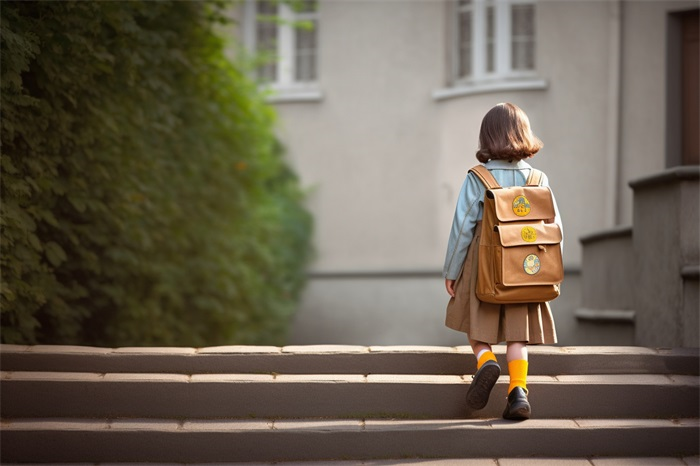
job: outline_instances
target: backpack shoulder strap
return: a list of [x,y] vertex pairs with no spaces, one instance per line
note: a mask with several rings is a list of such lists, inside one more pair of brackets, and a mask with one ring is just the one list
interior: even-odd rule
[[486,167],[482,165],[476,165],[469,170],[469,172],[473,173],[477,176],[487,189],[491,189],[500,188],[500,185]]
[[540,186],[543,178],[543,172],[539,170],[532,168],[526,183],[526,186]]

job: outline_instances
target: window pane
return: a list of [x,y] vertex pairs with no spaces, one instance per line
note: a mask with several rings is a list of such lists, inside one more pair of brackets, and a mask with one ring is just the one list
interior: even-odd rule
[[532,37],[534,34],[534,5],[530,4],[522,4],[520,5],[514,5],[511,7],[512,17],[512,32],[514,36],[523,36]]
[[300,27],[295,29],[295,80],[301,82],[308,82],[317,80],[317,40],[316,21],[311,21],[308,27]]
[[472,33],[472,12],[468,10],[466,11],[460,11],[458,15],[458,55],[457,59],[458,63],[458,74],[457,78],[462,78],[471,76],[472,72],[472,68],[471,64],[472,60],[472,45],[471,41]]
[[257,1],[256,39],[256,51],[263,62],[257,69],[258,78],[265,81],[275,81],[277,78],[277,67],[276,58],[278,35],[278,28],[275,18],[278,13],[277,8],[277,4],[271,1]]
[[524,5],[513,5],[511,8],[511,27],[512,47],[511,66],[513,70],[533,70],[535,66],[535,58],[534,54],[535,40],[534,5],[522,4]]
[[495,16],[494,18],[495,13],[493,5],[486,8],[486,72],[493,72],[495,69]]
[[256,2],[257,10],[257,14],[261,16],[275,16],[278,14],[277,7],[277,2],[270,0],[259,0]]

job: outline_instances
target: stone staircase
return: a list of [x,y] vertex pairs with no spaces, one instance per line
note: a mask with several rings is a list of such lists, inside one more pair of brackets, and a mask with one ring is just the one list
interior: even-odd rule
[[354,460],[464,458],[504,459],[537,458],[579,459],[588,464],[601,457],[663,459],[671,464],[697,464],[700,451],[700,355],[698,349],[654,349],[634,347],[531,347],[529,386],[534,419],[522,422],[501,420],[508,382],[503,346],[494,349],[504,370],[485,410],[468,414],[463,402],[475,363],[469,347],[373,347],[339,346],[171,348],[106,348],[1,345],[0,350],[1,385],[0,411],[2,416],[0,453],[3,463],[207,463]]
[[592,233],[581,238],[582,249],[582,307],[575,312],[578,323],[576,330],[586,335],[586,342],[596,344],[631,344],[645,346],[669,346],[700,347],[700,208],[700,165],[673,167],[652,175],[631,181],[629,185],[633,190],[633,225],[616,227]]

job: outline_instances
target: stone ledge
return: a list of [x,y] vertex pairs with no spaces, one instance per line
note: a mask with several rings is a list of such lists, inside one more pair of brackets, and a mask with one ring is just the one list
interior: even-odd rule
[[602,323],[607,322],[614,322],[634,324],[636,314],[634,310],[602,309],[578,308],[574,313],[576,319],[585,321],[600,322]]
[[298,345],[296,346],[286,346],[281,348],[281,352],[287,354],[348,354],[365,353],[369,352],[369,348],[364,346],[346,345]]
[[[110,354],[116,351],[112,348],[93,347],[87,346],[55,345],[35,345],[33,346],[26,346],[22,352],[33,353],[54,353],[59,352],[65,354]],[[0,351],[5,351],[5,346],[15,346],[13,345],[4,345],[0,345]]]
[[681,272],[681,276],[685,279],[696,280],[700,279],[700,265],[687,265],[682,267]]
[[[408,374],[463,375],[475,372],[475,360],[468,346],[449,347],[431,346],[313,346],[266,347],[244,346],[214,347],[211,351],[188,349],[170,352],[167,348],[144,352],[132,351],[120,352],[109,349],[85,349],[75,347],[51,346],[32,347],[16,345],[1,345],[0,350],[0,366],[6,371],[84,372],[93,373],[150,373],[199,374],[247,373],[310,374],[372,374],[385,373]],[[536,375],[613,373],[659,373],[698,374],[700,351],[696,348],[659,349],[640,347],[580,347],[530,346],[531,372]],[[500,363],[505,367],[505,345],[496,345],[494,351]]]
[[[138,374],[33,373],[13,372],[8,379],[3,373],[1,407],[4,418],[51,417],[139,417],[184,419],[191,418],[242,418],[357,417],[418,419],[461,419],[476,416],[482,419],[501,415],[509,382],[505,374],[497,381],[487,407],[477,413],[468,414],[463,400],[471,378],[452,375],[342,375],[287,375],[237,374],[208,375]],[[639,374],[613,375],[533,375],[528,377],[531,401],[538,416],[553,418],[584,417],[685,417],[698,414],[700,397],[700,378],[693,376]]]
[[200,348],[196,350],[196,354],[200,355],[217,354],[278,354],[282,353],[282,348],[273,346],[255,346],[233,345],[228,346],[221,346]]
[[[367,375],[351,374],[201,374],[191,375],[169,374],[119,373],[105,374],[54,372],[0,372],[0,380],[9,383],[42,383],[101,384],[136,383],[151,387],[158,384],[170,384],[174,383],[187,384],[258,384],[262,386],[272,384],[304,384],[308,385],[334,383],[357,384],[419,384],[424,385],[463,384],[471,380],[466,376],[448,375],[394,374],[371,374]],[[700,380],[697,376],[654,374],[590,374],[588,375],[528,375],[528,384],[534,386],[549,383],[571,385],[658,385],[679,385],[691,387],[700,387]],[[498,383],[508,383],[508,376],[505,372],[500,377]]]
[[376,430],[389,429],[393,430],[458,429],[477,429],[490,428],[525,430],[534,429],[590,429],[616,427],[628,428],[635,427],[648,427],[652,428],[667,427],[676,428],[687,427],[700,428],[700,418],[662,419],[630,419],[622,418],[614,419],[606,418],[584,419],[580,418],[560,419],[532,419],[520,422],[509,421],[500,418],[488,419],[447,419],[429,420],[375,419],[327,419],[313,418],[291,419],[221,419],[217,420],[203,419],[189,419],[182,422],[169,419],[138,418],[122,419],[100,419],[58,418],[56,419],[3,419],[1,425],[2,431],[67,430],[79,431],[108,430],[118,425],[126,430],[131,426],[140,431],[149,428],[155,430],[174,430],[173,425],[179,426],[177,430],[210,432],[216,429],[222,432],[230,432],[258,430],[263,431],[275,430],[281,426],[309,431]]
[[666,420],[662,419],[534,419],[517,423],[498,419],[464,420],[365,420],[359,418],[342,420],[307,419],[293,420],[240,420],[214,421],[191,419],[181,423],[160,419],[136,419],[105,421],[79,420],[19,420],[3,424],[3,462],[102,463],[136,462],[141,463],[193,463],[309,461],[321,461],[342,458],[363,461],[373,458],[434,458],[426,461],[439,461],[440,457],[472,459],[506,457],[514,464],[522,457],[558,459],[562,458],[619,457],[688,457],[698,454],[697,438],[700,431],[697,419]]
[[[552,458],[543,457],[527,458],[464,458],[428,459],[424,458],[414,459],[409,458],[374,460],[346,460],[271,462],[254,462],[236,463],[241,466],[383,466],[415,465],[420,466],[563,466],[695,466],[700,465],[700,457],[681,457],[590,457],[574,458],[570,457]],[[133,463],[100,463],[100,466],[129,466]],[[187,463],[192,466],[212,466],[211,463]],[[95,466],[91,463],[72,463],[72,466]],[[153,466],[175,466],[168,463],[149,463]],[[19,462],[6,466],[20,466]]]
[[[177,347],[153,348],[149,347],[121,348],[104,348],[81,346],[47,345],[22,345],[0,344],[0,354],[53,354],[60,355],[64,354],[91,355],[97,354],[110,355],[186,356],[199,357],[225,355],[253,355],[257,354],[270,355],[315,355],[387,353],[404,354],[472,354],[470,346],[430,346],[408,345],[384,346],[322,345],[269,346],[224,346],[199,348]],[[666,354],[670,348],[658,348],[634,346],[570,346],[537,345],[528,347],[531,354],[541,354],[583,353],[590,354]],[[673,348],[676,353],[700,356],[700,350],[696,348]],[[506,345],[493,345],[494,354],[505,355]]]
[[632,239],[633,230],[632,226],[619,226],[612,228],[598,231],[594,233],[588,234],[580,237],[578,241],[584,245],[609,239],[628,238]]
[[696,180],[700,179],[700,166],[680,166],[671,168],[652,175],[633,180],[628,183],[632,189],[644,188],[666,183],[679,181]]
[[152,354],[157,355],[163,354],[168,355],[192,355],[196,354],[197,350],[193,348],[181,347],[124,347],[120,348],[116,348],[108,353],[113,354],[148,355]]

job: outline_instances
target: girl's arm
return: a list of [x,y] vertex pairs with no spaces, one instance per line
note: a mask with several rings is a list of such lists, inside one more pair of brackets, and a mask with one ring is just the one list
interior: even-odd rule
[[[473,238],[474,228],[476,224],[483,195],[483,187],[474,174],[468,174],[463,184],[458,198],[449,239],[443,272],[443,276],[449,280],[456,280],[466,257],[468,248]],[[449,293],[450,289],[446,280],[446,287]]]
[[451,297],[455,297],[455,289],[454,287],[456,280],[449,279],[445,279],[445,283],[446,289],[448,293]]

